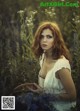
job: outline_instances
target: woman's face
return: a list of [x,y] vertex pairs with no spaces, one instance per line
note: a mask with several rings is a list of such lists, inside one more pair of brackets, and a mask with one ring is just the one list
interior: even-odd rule
[[47,51],[51,50],[53,45],[54,39],[54,37],[51,30],[48,28],[46,29],[44,29],[41,34],[40,44],[41,48],[45,51]]

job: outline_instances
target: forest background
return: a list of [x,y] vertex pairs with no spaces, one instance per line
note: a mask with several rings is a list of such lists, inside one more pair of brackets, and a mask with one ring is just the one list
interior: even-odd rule
[[[27,82],[37,82],[38,78],[38,72],[40,68],[38,59],[37,61],[33,54],[31,49],[33,38],[34,40],[34,34],[40,22],[47,20],[52,21],[56,21],[59,25],[65,41],[67,46],[69,49],[72,55],[72,58],[73,60],[71,65],[72,69],[72,74],[75,84],[76,84],[79,73],[80,65],[80,30],[79,32],[80,26],[80,7],[40,7],[40,3],[43,1],[47,1],[45,0],[0,0],[0,95],[9,95],[17,85]],[[57,2],[64,2],[64,0],[54,0]],[[70,0],[70,2],[80,2],[77,0]],[[48,0],[49,3],[50,0]],[[52,0],[53,2],[55,1],[53,0]]]

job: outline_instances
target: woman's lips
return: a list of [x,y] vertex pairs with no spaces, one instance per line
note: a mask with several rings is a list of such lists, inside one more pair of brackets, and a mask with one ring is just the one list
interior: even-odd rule
[[43,48],[44,47],[48,46],[46,44],[42,44]]

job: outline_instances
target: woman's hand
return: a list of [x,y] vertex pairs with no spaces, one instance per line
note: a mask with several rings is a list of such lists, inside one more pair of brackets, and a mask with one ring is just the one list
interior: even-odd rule
[[33,91],[31,92],[39,93],[43,92],[43,88],[41,88],[38,84],[34,83],[29,83],[31,84],[27,85],[28,90]]
[[36,93],[40,93],[44,91],[43,90],[38,84],[34,83],[25,83],[23,84],[22,84],[18,86],[14,89],[14,92],[27,91],[31,91]]

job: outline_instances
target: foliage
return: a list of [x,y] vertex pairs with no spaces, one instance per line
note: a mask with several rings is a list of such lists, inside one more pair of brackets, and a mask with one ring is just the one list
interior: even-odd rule
[[[20,17],[20,21],[21,27],[20,36],[22,44],[22,49],[23,53],[22,58],[26,58],[24,59],[29,58],[31,59],[34,58],[32,52],[31,48],[33,39],[33,32],[34,24],[33,23],[35,14],[38,12],[34,10],[35,11],[29,11],[29,12],[28,14],[27,11],[27,9],[23,10],[18,11],[18,13]],[[27,18],[25,15],[26,15],[27,12]]]
[[[50,94],[43,93],[41,94],[31,92],[27,92],[29,93],[26,93],[22,95],[17,96],[16,99],[16,111],[19,111],[17,110],[22,111],[24,110],[25,111],[57,111],[54,106],[53,108],[51,103],[52,99],[52,96],[51,98]],[[53,98],[53,102],[57,100],[56,99],[54,95]]]

